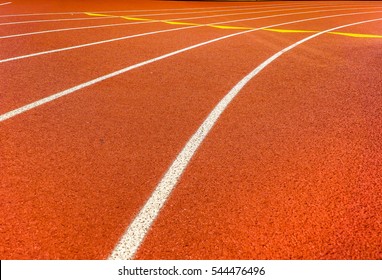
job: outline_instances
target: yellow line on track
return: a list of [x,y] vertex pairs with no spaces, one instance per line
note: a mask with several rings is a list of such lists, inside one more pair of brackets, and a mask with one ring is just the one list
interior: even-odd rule
[[296,30],[280,29],[270,29],[267,28],[263,29],[263,30],[275,32],[282,33],[318,33],[319,31],[300,30]]
[[[197,26],[202,26],[221,29],[234,30],[250,30],[257,29],[252,27],[232,26],[223,25],[205,24],[192,23],[186,22],[182,22],[162,20],[149,19],[143,18],[138,18],[126,16],[119,16],[102,14],[92,13],[85,12],[85,14],[89,16],[106,17],[110,17],[114,16],[115,17],[133,21],[147,21],[160,22],[173,25]],[[382,35],[368,34],[347,33],[343,32],[327,32],[329,34],[352,37],[357,38],[382,38]],[[284,33],[317,33],[321,31],[301,30],[279,29],[273,29],[265,28],[261,30],[273,32]]]

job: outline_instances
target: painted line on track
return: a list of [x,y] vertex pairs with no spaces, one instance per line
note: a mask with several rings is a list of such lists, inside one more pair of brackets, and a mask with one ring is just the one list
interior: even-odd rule
[[[191,8],[171,9],[167,9],[145,10],[128,10],[106,11],[92,11],[95,13],[126,13],[147,12],[168,11],[185,11],[190,10],[190,11],[206,9],[223,9],[221,10],[232,8],[240,8],[253,7],[253,5],[248,5],[250,6],[229,6],[231,7],[223,6],[212,7],[196,8]],[[56,15],[77,15],[85,13],[85,11],[80,12],[76,11],[76,12],[54,13],[44,13],[24,14],[4,15],[0,15],[0,18],[5,17],[14,17],[35,16]]]
[[[154,14],[146,14],[130,15],[133,17],[140,17],[157,16],[170,15],[191,14],[210,13],[217,12],[215,13],[222,12],[238,10],[251,10],[253,9],[258,10],[265,7],[270,8],[275,6],[270,5],[268,6],[263,6],[259,7],[253,6],[249,6],[242,8],[230,9],[208,10],[193,12],[185,12]],[[90,18],[61,18],[59,19],[52,19],[30,20],[26,21],[6,22],[0,23],[0,26],[5,25],[13,25],[29,23],[37,23],[52,22],[69,21],[73,21],[86,20]],[[89,13],[95,15],[97,14],[100,15],[108,12],[79,12],[73,14],[81,14],[81,15]],[[105,18],[120,18],[124,16],[117,15],[110,15],[101,17]],[[304,6],[308,7],[310,6],[306,5],[300,5],[296,7]],[[111,11],[109,13],[116,13],[119,11]],[[296,6],[291,6],[283,5],[286,7],[294,7]],[[329,5],[328,7],[333,6]],[[124,11],[120,11],[121,13]]]
[[[331,34],[335,35],[351,37],[358,38],[370,38],[381,39],[382,37],[382,35],[357,33],[339,32],[327,32],[327,34]],[[282,29],[264,29],[262,30],[280,33],[318,33],[321,31],[304,30],[300,30]]]
[[[131,35],[100,41],[68,47],[46,51],[29,54],[20,56],[13,57],[0,60],[0,63],[4,63],[17,60],[44,55],[65,51],[77,49],[87,47],[108,43],[129,39],[151,35],[153,35],[168,32],[178,31],[187,29],[203,27],[207,27],[210,25],[216,25],[235,22],[247,21],[268,18],[301,14],[311,13],[313,12],[302,12],[298,13],[293,13],[274,15],[252,18],[242,19],[229,21],[219,22],[209,24],[199,25],[194,25],[183,27],[177,28],[173,28],[150,32]],[[343,14],[346,15],[351,15],[371,13],[376,13],[381,11],[373,11],[371,12],[367,12],[355,13]],[[316,11],[317,13],[321,12],[325,12],[329,10],[319,10],[321,11]],[[256,28],[252,28],[248,31],[255,30],[259,30]],[[332,9],[328,11],[333,11]]]
[[[124,16],[124,15],[118,17],[124,18],[127,17],[134,17],[132,18],[138,17],[161,16],[186,14],[190,14],[211,13],[215,13],[231,11],[252,10],[260,10],[264,8],[278,8],[272,5],[265,5],[260,7],[256,6],[247,7],[243,8],[228,9],[222,10],[216,10],[206,11],[206,10],[194,12],[190,12],[172,13],[149,14],[140,14]],[[84,12],[86,14],[91,14],[96,15],[103,16],[104,13]],[[306,5],[297,6],[299,7],[303,6],[303,8],[309,8],[309,5],[304,4]],[[286,5],[282,7],[289,7],[292,9],[296,7],[294,6],[288,6]],[[151,19],[146,19],[148,20],[150,20]],[[141,19],[144,20],[146,20],[145,19]]]
[[[89,18],[63,18],[59,19],[55,19],[37,20],[24,21],[0,23],[0,26],[9,25],[13,25],[31,23],[40,23],[51,22],[72,21],[89,20]],[[304,5],[300,4],[301,5],[294,5],[290,6],[284,5],[280,5],[278,6],[285,7],[300,7],[309,8],[309,6],[305,4]],[[118,18],[122,16],[114,15],[110,15],[110,18]],[[137,16],[150,16],[150,14],[146,14],[148,15],[132,15],[132,17]],[[339,7],[341,6],[348,7],[349,5],[337,5],[338,8]],[[274,7],[274,5],[270,6],[263,6],[260,8],[267,7]],[[327,7],[336,7],[337,6],[332,5],[328,5]],[[92,12],[95,13],[107,13],[105,12]],[[361,3],[361,7],[365,6],[366,7],[366,5],[362,4]],[[371,7],[367,6],[369,8],[378,8],[376,7]],[[79,14],[83,14],[87,12],[82,12]],[[181,14],[179,13],[170,13],[173,14]],[[358,5],[350,5],[352,6],[360,6]],[[197,13],[201,13],[203,12],[199,12]],[[114,11],[109,11],[112,12]],[[106,18],[108,17],[103,17]]]
[[[203,24],[187,22],[176,22],[172,20],[158,20],[160,22],[172,25],[198,26],[205,26],[213,28],[233,30],[251,30],[255,29],[254,27],[234,26],[221,25],[209,24]],[[345,36],[360,38],[382,38],[382,35],[368,34],[358,34],[354,33],[336,32],[328,32],[328,34],[331,34]],[[317,33],[321,31],[302,30],[278,29],[264,29],[262,30],[281,33]],[[153,19],[148,19],[136,18],[121,16],[121,18],[133,21],[147,21],[151,22],[156,20]],[[109,16],[107,15],[99,14],[85,13],[91,16]],[[344,9],[334,9],[337,10],[350,10],[352,9]],[[363,9],[361,8],[352,8],[358,10]],[[364,9],[368,9],[370,8],[362,8]],[[307,12],[310,13],[315,13],[313,12]],[[329,10],[332,11],[334,10]]]
[[[56,32],[76,30],[97,28],[119,26],[121,26],[133,24],[137,24],[154,23],[168,21],[186,20],[197,19],[204,19],[208,18],[228,16],[235,15],[240,15],[262,13],[273,12],[293,10],[308,9],[308,7],[298,8],[297,9],[293,7],[288,8],[290,9],[274,10],[269,10],[252,12],[242,13],[223,14],[210,16],[191,17],[181,18],[176,18],[164,20],[150,19],[144,20],[144,22],[124,23],[115,24],[111,24],[92,26],[79,27],[58,29],[54,30],[50,30],[34,32],[1,36],[0,39],[10,38],[17,37],[32,35],[49,33]],[[120,18],[128,20],[138,19],[134,18],[134,16],[130,17],[125,16],[105,15],[106,14],[84,12],[84,14],[91,16],[107,18]],[[311,8],[332,7],[330,6],[315,6]],[[361,8],[359,9],[369,9],[367,8]],[[253,10],[251,9],[245,9],[248,10]]]
[[184,48],[138,63],[119,70],[97,78],[73,87],[57,93],[46,97],[23,106],[8,112],[0,115],[0,122],[7,120],[23,113],[67,95],[90,86],[132,70],[164,59],[187,51],[216,42],[233,37],[256,31],[261,30],[267,28],[271,28],[279,26],[322,19],[329,18],[347,16],[358,14],[368,14],[372,12],[355,13],[324,16],[293,21],[283,23],[260,27],[256,29],[252,30],[248,30],[236,33],[223,36],[197,44]]
[[[7,25],[12,25],[30,23],[40,23],[51,22],[72,21],[76,21],[93,19],[95,18],[91,18],[87,17],[88,18],[70,18],[56,19],[36,20],[26,21],[12,22],[0,23],[0,26]],[[87,12],[83,12],[80,14],[85,14],[90,13],[88,14],[97,15],[97,14],[101,17],[96,19],[119,18],[123,18],[127,19],[129,17],[127,16],[109,15],[105,16],[100,12],[96,13],[92,12],[93,13]],[[130,18],[138,17],[151,16],[150,14],[142,14],[138,15],[131,15]],[[248,8],[244,10],[250,10],[254,9],[255,10],[262,9],[263,7],[261,8]],[[283,6],[289,8],[292,10],[295,9],[295,6]],[[308,8],[310,7],[305,5],[305,6],[301,8],[297,8],[300,9]],[[183,13],[171,13],[172,15],[181,14],[185,14]],[[333,7],[333,5],[329,5],[325,7]],[[274,11],[278,11],[276,10],[268,10],[269,12]],[[200,12],[195,12],[198,13],[203,13],[204,11]],[[342,6],[343,5],[338,5],[338,7]],[[265,6],[268,7],[274,7],[272,6]],[[365,6],[366,5],[362,5],[361,7]],[[314,6],[317,7],[321,7],[319,6]],[[187,19],[191,19],[193,18],[189,18]],[[261,13],[262,11],[258,12]],[[353,5],[356,6],[358,5]],[[220,11],[215,11],[218,12]],[[191,13],[186,13],[189,14]],[[166,14],[161,14],[164,15]],[[186,19],[188,18],[183,18]]]
[[87,17],[85,18],[67,18],[59,19],[41,20],[24,21],[18,22],[14,22],[0,23],[0,26],[10,25],[25,24],[36,23],[51,22],[55,22],[70,21],[74,21],[95,20],[99,20],[107,18],[119,18],[119,16],[109,16],[111,17],[95,18],[96,17],[92,18]]
[[13,3],[11,2],[8,2],[4,3],[0,3],[0,6],[11,4]]
[[[274,10],[270,10],[254,12],[243,13],[225,14],[216,15],[212,16],[192,17],[182,18],[178,18],[163,20],[155,20],[157,19],[150,20],[148,19],[142,22],[131,22],[127,23],[111,24],[91,26],[79,27],[58,29],[54,30],[50,30],[34,32],[18,34],[9,35],[1,36],[0,39],[4,39],[25,36],[41,34],[58,32],[67,31],[98,28],[122,26],[134,24],[140,24],[153,23],[175,21],[181,20],[202,19],[234,15],[239,15],[252,14],[272,12],[295,10],[307,9],[307,7],[299,8],[291,8],[287,7],[290,9]],[[363,9],[369,9],[369,7],[365,7],[361,7],[353,8],[344,8],[340,10]],[[85,14],[95,16],[106,17],[106,15],[89,13],[86,12]],[[314,6],[308,8],[318,8],[333,7],[331,6]],[[134,18],[123,16],[117,16],[120,18],[133,20]],[[331,9],[325,11],[336,11],[341,9]],[[340,6],[332,6],[334,7],[342,7]],[[112,15],[107,15],[108,16],[114,16]]]
[[[115,13],[136,12],[147,12],[166,11],[170,11],[191,10],[212,9],[223,9],[221,10],[232,8],[248,7],[252,7],[255,5],[249,5],[247,6],[228,6],[230,7],[224,6],[211,7],[197,8],[185,8],[169,9],[165,9],[143,10],[130,10],[98,11],[92,11],[95,13]],[[57,15],[78,14],[82,14],[85,12],[83,11],[79,12],[77,11],[75,12],[70,12],[48,13],[34,13],[26,14],[0,15],[0,18],[5,17],[17,17],[28,16],[49,15]],[[289,3],[287,4],[274,4],[271,6],[285,6],[289,5]],[[307,5],[305,4],[296,4],[296,6]]]
[[184,172],[192,158],[221,115],[246,84],[266,67],[279,57],[297,46],[323,34],[343,28],[366,23],[378,21],[382,20],[382,18],[369,20],[352,23],[325,30],[305,38],[283,49],[269,58],[257,67],[232,88],[214,108],[199,128],[192,136],[178,155],[165,174],[146,203],[130,225],[110,255],[109,259],[116,260],[125,260],[132,259],[145,238],[153,223],[158,216],[160,211],[168,199],[171,193],[177,184],[181,176]]

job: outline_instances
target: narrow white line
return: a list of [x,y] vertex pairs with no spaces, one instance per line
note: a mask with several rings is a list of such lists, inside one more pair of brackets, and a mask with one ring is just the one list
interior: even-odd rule
[[77,18],[67,18],[59,19],[41,20],[24,21],[18,22],[12,22],[0,23],[0,26],[11,25],[23,24],[32,23],[52,22],[73,21],[77,21],[94,20],[98,20],[114,18],[121,18],[118,16],[107,16],[103,17],[95,17]]
[[190,46],[161,56],[156,57],[152,59],[133,65],[127,67],[89,81],[76,86],[55,94],[49,96],[0,115],[0,122],[4,121],[11,118],[30,110],[35,108],[82,89],[105,80],[127,72],[132,70],[157,61],[182,53],[205,45],[240,35],[268,28],[296,23],[328,18],[338,17],[359,14],[368,14],[371,12],[366,12],[362,13],[355,13],[326,16],[305,19],[294,21],[286,22],[278,24],[261,27],[252,30],[248,30],[224,36]]
[[95,17],[77,18],[66,18],[52,19],[34,20],[22,21],[10,22],[6,22],[0,23],[0,26],[7,25],[23,24],[30,23],[52,22],[70,21],[89,20],[97,20],[113,18],[119,18],[119,16],[111,16],[109,17]]
[[161,180],[148,200],[128,228],[110,255],[109,259],[116,260],[123,260],[132,259],[145,238],[153,223],[156,219],[161,209],[166,202],[192,158],[221,115],[232,101],[238,94],[243,87],[254,77],[277,58],[288,51],[305,42],[328,32],[359,24],[382,20],[382,18],[377,19],[368,20],[340,26],[317,33],[297,42],[282,50],[266,60],[245,77],[231,89],[225,97],[218,103],[192,137],[191,137],[182,150],[178,155]]
[[[161,20],[152,20],[150,21],[136,22],[132,22],[116,24],[111,24],[92,26],[80,27],[51,30],[42,31],[27,33],[2,36],[1,35],[0,39],[2,39],[25,36],[48,33],[66,31],[79,30],[88,29],[108,27],[122,26],[136,24],[146,24],[151,23],[160,22]],[[223,14],[208,16],[195,17],[179,18],[162,20],[163,21],[173,21],[182,20],[199,19],[203,19],[217,17],[221,17],[235,15],[255,14],[260,13],[277,12],[281,11],[296,10],[307,9],[307,6],[302,8],[294,8],[278,10],[271,10],[251,12],[239,13]],[[308,8],[317,8],[332,7],[332,6],[312,6]],[[368,9],[370,8],[357,8],[352,9]],[[337,8],[332,11],[338,10]],[[351,9],[347,8],[345,10]],[[325,10],[328,11],[330,10]]]
[[[165,9],[143,10],[128,10],[106,11],[90,11],[93,13],[121,13],[142,12],[147,12],[168,11],[178,11],[189,10],[194,11],[192,10],[213,9],[222,9],[239,8],[254,7],[255,5],[258,7],[267,7],[270,5],[264,5],[260,6],[257,2],[256,4],[245,6],[218,6],[214,7],[192,8],[187,8],[169,9]],[[90,12],[88,11],[83,11],[79,12],[78,11],[74,12],[70,12],[48,13],[38,13],[22,14],[4,15],[0,15],[0,19],[2,17],[17,17],[28,16],[49,15],[57,15],[78,14],[82,14],[85,12]],[[288,6],[291,4],[287,3],[289,4],[272,4],[272,6]],[[307,4],[298,4],[294,3],[295,5],[293,6],[298,6],[305,5]]]
[[[267,16],[262,17],[242,19],[229,21],[211,23],[202,25],[194,26],[189,26],[177,28],[172,28],[163,30],[137,34],[100,41],[79,45],[63,48],[46,51],[8,58],[0,60],[0,63],[3,63],[17,60],[49,54],[65,51],[86,47],[123,40],[151,35],[188,29],[197,28],[210,25],[215,25],[228,23],[233,22],[237,22],[253,20],[265,18],[277,17],[281,16],[301,14],[313,13],[309,11],[310,12],[305,12],[284,14]],[[377,11],[371,11],[373,12],[349,13],[348,15],[364,14],[369,13],[377,13]],[[328,10],[315,11],[318,12],[323,12]]]
[[[79,30],[92,29],[108,27],[113,27],[131,25],[132,25],[145,23],[150,23],[146,20],[145,22],[133,22],[114,24],[109,24],[90,26],[80,27],[68,28],[49,30],[40,31],[28,33],[13,34],[13,35],[0,36],[0,39],[5,39],[19,37],[36,35],[41,34],[45,34],[59,32],[70,31]],[[154,21],[149,21],[151,23],[158,22],[157,20],[152,20]]]
[[5,3],[1,3],[0,6],[11,4],[13,2],[7,2]]

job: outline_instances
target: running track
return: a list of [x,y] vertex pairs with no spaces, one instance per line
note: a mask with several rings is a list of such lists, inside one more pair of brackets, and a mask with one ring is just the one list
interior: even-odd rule
[[46,0],[0,2],[0,214],[0,259],[303,259],[382,259],[382,253],[382,27],[382,4],[376,1],[191,2],[183,1],[66,1],[61,7]]

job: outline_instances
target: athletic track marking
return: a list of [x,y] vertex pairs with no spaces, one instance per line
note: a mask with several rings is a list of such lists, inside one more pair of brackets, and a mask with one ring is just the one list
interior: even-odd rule
[[[176,9],[168,9],[146,10],[131,10],[103,11],[97,11],[97,13],[109,13],[140,12],[147,12],[168,11],[189,10],[194,10],[207,9],[205,8],[178,8]],[[26,16],[47,15],[57,15],[78,14],[82,14],[85,12],[61,12],[59,13],[40,13],[26,14],[0,15],[0,18],[5,17],[18,17]],[[208,7],[208,9],[220,9],[224,10],[225,9],[245,7],[253,7],[253,5],[248,5],[250,6],[232,6],[228,7],[226,6]],[[286,6],[289,4],[275,4],[271,6]],[[294,5],[297,6],[302,6],[307,4],[297,4],[299,5]],[[261,7],[269,7],[265,5]]]
[[[4,121],[11,118],[30,110],[35,108],[82,89],[110,78],[114,77],[132,70],[143,66],[190,50],[212,43],[223,40],[229,38],[263,29],[268,28],[290,24],[309,21],[320,19],[338,17],[351,15],[358,14],[368,14],[372,12],[363,12],[365,13],[355,13],[335,15],[311,18],[288,22],[262,27],[256,29],[244,31],[220,37],[184,48],[146,61],[135,64],[119,70],[97,78],[60,92],[28,104],[8,112],[0,115],[0,122]],[[374,13],[378,13],[382,11],[373,12]],[[315,34],[322,34],[322,32]]]
[[[90,20],[99,20],[103,18],[92,18],[86,17],[88,18],[64,18],[60,19],[42,20],[23,21],[19,22],[12,22],[0,23],[0,26],[8,25],[25,24],[33,23],[52,22],[71,21]],[[119,18],[119,16],[113,16],[109,17],[105,17],[102,19],[109,18]]]
[[[72,21],[85,20],[89,20],[92,18],[64,18],[60,19],[54,19],[38,20],[26,21],[12,22],[0,23],[0,26],[5,25],[12,25],[30,23],[54,22],[61,21]],[[221,12],[221,10],[218,10],[214,11],[200,11],[196,12],[174,13],[152,14],[141,14],[133,15],[130,17],[146,16],[161,15],[165,15],[186,14],[204,13],[213,12]],[[236,9],[233,10],[256,10],[261,9],[265,7],[274,7],[272,6],[264,6],[260,7],[254,8]],[[103,16],[103,18],[121,18],[121,16],[115,15],[110,15],[106,16]],[[86,12],[81,12],[81,14],[86,14]],[[222,10],[225,12],[231,10]],[[326,7],[330,7],[333,5],[330,5]],[[100,14],[103,12],[97,12]],[[301,4],[300,6],[296,6],[298,7],[302,6]],[[309,8],[307,7],[309,6],[305,7],[303,8]],[[292,7],[296,7],[294,6],[289,6]]]
[[[139,20],[140,22],[129,23],[111,24],[93,26],[79,27],[50,30],[35,32],[20,34],[8,35],[0,37],[1,39],[24,36],[47,33],[65,31],[77,30],[86,29],[107,27],[120,26],[135,24],[141,24],[161,22],[175,21],[180,20],[201,19],[226,16],[233,15],[238,15],[251,14],[262,13],[283,11],[294,10],[307,9],[306,7],[302,8],[291,8],[287,7],[290,9],[274,10],[269,10],[254,12],[243,13],[223,14],[216,15],[210,16],[192,17],[184,18],[179,18],[164,20],[159,20],[151,19],[153,20],[146,19],[142,19],[131,17],[123,16],[107,15],[98,13],[94,13],[84,12],[85,15],[107,18],[118,18],[134,20]],[[316,6],[312,8],[329,7],[329,6]],[[366,7],[364,8],[358,8],[361,9],[370,9]],[[344,8],[345,11],[349,9]],[[177,14],[176,12],[172,15]],[[87,17],[83,19],[88,19]],[[336,7],[338,6],[333,6]]]
[[[135,18],[123,16],[119,16],[121,18],[133,21],[146,21],[155,22],[153,21],[174,25],[198,26],[205,26],[213,28],[233,30],[252,30],[256,28],[251,27],[231,26],[223,25],[207,24],[203,24],[184,22],[176,22],[169,20],[161,20],[149,19]],[[328,34],[331,34],[345,36],[361,38],[382,38],[382,35],[366,34],[345,33],[341,32],[328,32]],[[262,29],[266,31],[285,33],[317,33],[321,31],[299,30],[277,29]],[[319,12],[326,11],[350,10],[356,9],[358,10],[361,9],[370,9],[368,8],[350,8],[348,9],[321,10],[312,12],[306,12],[309,13]],[[84,13],[91,16],[103,16],[107,17],[108,15],[98,14]]]
[[7,2],[5,3],[1,3],[0,6],[11,4],[13,2]]
[[[339,7],[342,7],[342,5],[338,5],[334,6],[330,5],[328,6],[313,6],[305,7],[297,6],[298,8],[294,8],[294,6],[286,6],[291,9],[275,10],[269,10],[256,12],[240,13],[228,14],[224,14],[209,16],[197,17],[183,18],[179,18],[164,20],[154,20],[142,19],[142,22],[134,23],[105,24],[101,25],[81,27],[67,28],[26,33],[1,36],[0,39],[4,39],[9,38],[42,34],[48,33],[68,31],[77,30],[99,28],[121,26],[133,24],[139,24],[161,22],[181,20],[200,19],[225,16],[232,15],[249,14],[281,11],[296,10],[311,8]],[[125,16],[107,15],[102,15],[101,12],[94,13],[86,12],[82,13],[92,16],[99,16],[105,18],[121,18],[133,20],[135,19],[139,20],[133,16],[129,17]],[[363,4],[362,6],[355,8],[332,9],[327,11],[345,10],[362,9],[370,9],[375,7],[365,7]],[[28,21],[27,22],[39,23],[49,21],[67,21],[73,19],[56,19],[52,20],[48,20]],[[0,23],[0,25],[19,24],[26,23],[24,22],[15,22],[11,23]],[[78,18],[72,20],[86,20],[90,18]],[[140,15],[143,16],[151,16],[149,15]],[[179,13],[171,13],[174,15]],[[229,11],[228,9],[223,12]],[[317,12],[316,10],[311,13]],[[350,6],[356,6],[355,4]],[[252,10],[250,9],[244,9],[247,10]]]
[[215,124],[220,116],[244,86],[267,66],[283,54],[289,51],[299,45],[323,34],[346,27],[382,20],[382,18],[369,20],[340,26],[317,33],[299,41],[282,50],[266,60],[246,76],[230,90],[226,96],[218,103],[195,133],[186,144],[167,171],[144,206],[130,225],[108,259],[117,260],[132,259],[137,251],[158,215],[189,163],[193,156]]
[[[194,26],[189,26],[178,28],[174,28],[157,31],[155,31],[144,33],[115,38],[107,40],[94,42],[80,45],[46,51],[8,58],[1,60],[0,59],[0,63],[4,63],[6,62],[28,58],[43,55],[64,51],[87,47],[107,43],[123,40],[157,34],[161,33],[177,31],[192,28],[205,27],[209,25],[200,25]],[[304,14],[308,12],[302,12],[300,13],[295,13],[276,15],[267,16],[254,18],[244,19],[229,21],[214,23],[212,24],[214,25],[231,22],[246,21],[258,19],[277,17],[281,16],[299,14]],[[352,13],[337,15],[332,15],[327,17],[333,17],[340,16],[361,14],[374,13],[382,12],[382,11],[373,11],[371,12]],[[283,24],[277,24],[279,25],[274,25],[261,28],[261,29],[265,29],[269,27],[278,26]],[[254,31],[259,30],[258,28],[247,30],[250,31]],[[317,12],[323,12],[323,10]]]
[[[39,23],[63,21],[69,21],[90,20],[100,19],[119,18],[124,18],[124,16],[110,15],[101,15],[101,12],[98,12],[98,15],[103,18],[66,18],[58,19],[36,20],[28,21],[10,22],[0,23],[0,26],[7,25],[12,25],[30,23]],[[131,15],[130,17],[133,18],[139,16],[152,16],[149,14],[141,15],[143,14],[139,15]],[[339,7],[343,5],[340,5],[336,6],[330,5],[328,6],[314,6],[317,7]],[[256,13],[266,12],[279,11],[282,11],[280,10],[268,10],[266,11],[260,11]],[[290,7],[290,9],[283,9],[286,10],[293,10],[296,8],[293,6],[287,6],[288,8]],[[262,7],[260,8],[244,9],[247,10],[256,10],[264,8]],[[170,13],[169,15],[182,14],[180,13]],[[297,8],[300,9],[306,9],[310,7],[303,7],[301,8]],[[89,14],[97,15],[97,13],[91,13]],[[228,14],[223,14],[225,15],[215,15],[218,16],[223,16]],[[87,14],[87,12],[84,12],[80,14]],[[166,14],[156,14],[159,15],[168,15]],[[204,17],[198,17],[201,18],[207,18],[208,16]],[[373,8],[371,7],[365,7],[366,8]],[[203,12],[196,12],[199,13],[205,13]],[[365,6],[363,5],[360,7],[364,7]],[[128,18],[128,17],[125,17],[125,19]],[[251,13],[255,13],[257,12],[253,12]],[[189,18],[187,19],[191,19],[193,18]],[[218,12],[220,11],[215,11]],[[189,14],[191,13],[186,13]],[[241,13],[236,13],[239,14]],[[183,18],[186,19],[188,18]]]

